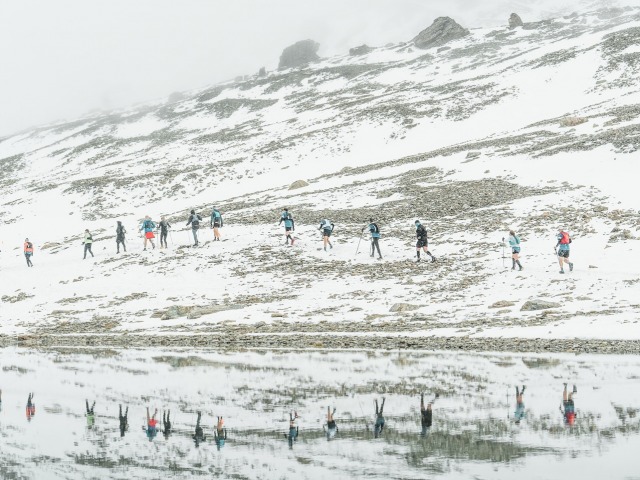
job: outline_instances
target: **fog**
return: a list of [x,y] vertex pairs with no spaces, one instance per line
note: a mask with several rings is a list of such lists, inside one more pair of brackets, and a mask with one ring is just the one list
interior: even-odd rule
[[[0,0],[0,137],[31,126],[63,119],[73,119],[94,110],[107,110],[166,97],[172,92],[199,88],[240,75],[256,73],[262,65],[274,70],[283,48],[297,40],[312,38],[321,44],[319,55],[324,56],[346,53],[350,47],[365,43],[374,46],[409,40],[439,16],[450,16],[467,28],[506,25],[510,12],[517,12],[526,22],[587,8],[577,0],[504,1],[500,0],[307,0]],[[600,1],[590,3],[601,6],[620,2]],[[640,0],[626,0],[623,4],[639,4]]]

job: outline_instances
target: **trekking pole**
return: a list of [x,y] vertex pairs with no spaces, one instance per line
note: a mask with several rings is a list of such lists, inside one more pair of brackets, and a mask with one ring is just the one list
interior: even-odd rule
[[173,247],[174,243],[172,235],[172,231],[170,230],[169,229],[169,233],[172,244]]
[[506,238],[502,237],[502,254],[503,264],[503,268],[506,268],[505,261],[505,239]]
[[362,239],[362,234],[361,234],[358,244],[357,249],[355,255],[356,256],[357,256],[359,249],[360,244]]
[[506,395],[507,409],[507,417],[508,421],[510,419],[509,404],[509,399],[508,401],[509,395],[509,387],[507,387]]

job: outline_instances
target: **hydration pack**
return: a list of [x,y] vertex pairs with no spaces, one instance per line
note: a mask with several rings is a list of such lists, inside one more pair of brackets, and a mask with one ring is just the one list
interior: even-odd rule
[[569,244],[571,243],[571,239],[568,233],[564,231],[561,231],[560,233],[562,237],[561,238],[559,243],[564,245]]

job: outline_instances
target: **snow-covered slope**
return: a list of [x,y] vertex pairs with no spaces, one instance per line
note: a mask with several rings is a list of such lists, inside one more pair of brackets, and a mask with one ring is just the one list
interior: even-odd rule
[[[469,36],[438,49],[418,50],[409,43],[380,47],[366,55],[329,58],[301,69],[280,71],[185,94],[183,101],[150,105],[31,130],[0,140],[0,208],[2,224],[0,332],[6,334],[86,334],[218,332],[229,335],[320,333],[348,335],[377,332],[400,336],[582,338],[639,339],[640,252],[637,242],[639,223],[637,186],[640,124],[640,9],[594,11],[526,25],[522,28],[474,29]],[[215,204],[224,214],[223,242],[213,243],[210,230],[201,230],[202,248],[189,249],[190,233],[183,226],[192,207],[207,217]],[[168,250],[144,251],[135,233],[140,219],[167,215],[174,226]],[[560,277],[552,248],[559,226],[572,232],[575,272]],[[515,273],[503,266],[501,241],[511,227],[522,235],[524,272]],[[413,264],[415,218],[428,225],[435,264]],[[355,256],[361,229],[370,216],[382,227],[382,263],[370,258],[366,239]],[[285,249],[278,212],[287,205],[296,219],[297,246]],[[335,222],[334,250],[324,253],[316,228],[324,216]],[[115,255],[115,220],[122,220],[129,232],[129,253]],[[82,260],[81,234],[87,227],[94,233],[96,259]],[[539,297],[561,304],[552,310],[520,312],[522,303]],[[21,250],[25,236],[35,242],[34,269],[27,269]],[[289,185],[302,178],[310,185],[290,191]],[[392,305],[406,303],[401,312],[390,312]]]

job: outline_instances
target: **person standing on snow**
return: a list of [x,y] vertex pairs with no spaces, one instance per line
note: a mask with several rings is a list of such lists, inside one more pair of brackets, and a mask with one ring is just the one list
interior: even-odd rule
[[369,219],[369,225],[362,230],[368,229],[371,235],[371,252],[370,256],[374,258],[376,248],[379,256],[378,259],[382,261],[382,256],[380,250],[379,244],[379,240],[381,237],[379,228],[372,218]]
[[167,239],[169,228],[172,226],[166,221],[165,216],[161,216],[161,221],[157,224],[160,229],[160,238],[161,248],[167,248]]
[[139,230],[144,232],[144,239],[143,250],[146,251],[147,247],[147,242],[151,243],[153,249],[155,249],[155,245],[153,240],[155,237],[153,231],[156,227],[156,223],[151,220],[150,216],[147,215],[143,221]]
[[117,221],[116,236],[117,253],[120,253],[120,246],[121,244],[125,252],[126,252],[126,248],[125,241],[126,230],[123,225],[121,221]]
[[85,229],[83,242],[84,248],[84,254],[83,259],[86,259],[87,252],[91,254],[92,258],[94,255],[92,251],[92,246],[93,240],[92,235],[88,229]]
[[291,240],[291,245],[293,245],[295,240],[291,233],[295,231],[295,224],[292,216],[289,212],[286,207],[281,214],[280,220],[278,226],[284,222],[285,230],[285,241],[286,239],[285,245],[289,245],[289,240]]
[[198,232],[200,224],[202,217],[198,214],[195,213],[195,210],[191,210],[186,226],[191,225],[194,242],[194,246],[199,246],[198,236]]
[[417,258],[416,262],[420,262],[420,250],[423,249],[425,253],[431,257],[431,261],[432,263],[436,261],[436,258],[432,255],[428,249],[428,237],[426,228],[422,225],[419,220],[415,220],[415,224],[417,241],[416,246],[416,250]]
[[220,241],[220,237],[219,228],[223,227],[223,219],[220,211],[213,207],[211,216],[210,220],[210,224],[213,229],[214,235],[214,241]]
[[319,229],[322,231],[324,251],[327,251],[327,243],[331,250],[333,247],[329,239],[335,226],[327,219],[323,219],[320,224]]
[[33,263],[31,262],[31,258],[33,255],[33,245],[29,240],[28,238],[25,238],[24,247],[24,253],[28,267],[32,267]]
[[573,272],[573,263],[569,261],[571,237],[565,230],[559,229],[556,237],[558,241],[555,248],[559,263],[560,267],[560,274],[564,274],[564,265],[565,263],[569,265],[569,270]]
[[519,271],[524,270],[519,260],[520,250],[521,250],[520,243],[520,239],[512,229],[509,233],[509,244],[512,250],[512,270],[515,270],[517,264],[519,268]]

